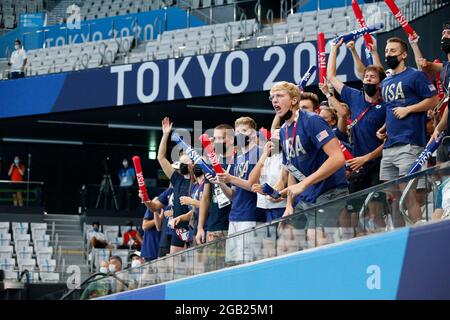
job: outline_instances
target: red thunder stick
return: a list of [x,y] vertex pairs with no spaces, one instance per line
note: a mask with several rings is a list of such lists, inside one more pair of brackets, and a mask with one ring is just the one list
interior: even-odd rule
[[407,34],[412,37],[412,41],[416,39],[416,36],[414,36],[414,31],[413,29],[403,15],[395,3],[394,0],[384,0],[386,4],[387,4],[394,16],[396,18],[400,25]]
[[[440,79],[440,73],[436,73],[436,75],[435,79],[438,92],[438,96],[440,100],[444,97],[444,93]],[[444,110],[447,105],[447,103],[442,103],[441,107],[439,109],[439,113],[443,113]],[[438,59],[436,59],[435,58],[434,63],[440,63],[442,62]]]
[[325,42],[324,33],[319,31],[318,36],[317,44],[318,50],[318,55],[319,83],[324,83],[326,78],[326,63],[325,46]]
[[205,133],[200,136],[199,139],[201,142],[213,167],[214,171],[217,173],[224,173],[223,169],[218,160],[214,149],[212,145],[208,135]]
[[263,137],[268,141],[271,139],[271,134],[269,130],[263,127],[261,127],[259,131],[259,136],[260,138]]
[[345,160],[347,161],[353,159],[354,157],[346,147],[340,142],[340,145],[344,155]]
[[[352,0],[352,7],[356,18],[360,27],[362,28],[367,27],[366,23],[363,16],[362,12],[356,0]],[[364,37],[366,46],[370,51],[372,48],[373,44],[373,40],[370,34],[364,34]]]
[[141,166],[140,157],[135,155],[132,159],[134,164],[134,168],[135,168],[138,185],[143,197],[143,199],[141,199],[145,202],[150,200],[148,196],[144,178]]

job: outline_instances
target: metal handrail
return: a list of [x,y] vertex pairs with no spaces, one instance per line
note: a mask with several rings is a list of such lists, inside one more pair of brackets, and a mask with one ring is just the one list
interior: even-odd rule
[[418,178],[414,178],[407,183],[407,185],[403,191],[399,201],[399,206],[400,212],[403,217],[408,224],[413,225],[414,223],[409,217],[406,212],[407,211],[406,206],[406,198],[411,190],[413,190],[413,186],[417,183]]

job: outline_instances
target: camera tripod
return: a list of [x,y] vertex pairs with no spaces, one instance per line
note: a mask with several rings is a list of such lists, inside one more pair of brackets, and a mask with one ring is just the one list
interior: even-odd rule
[[102,193],[103,195],[104,193],[104,209],[108,208],[107,207],[107,201],[108,195],[111,191],[112,197],[112,199],[116,209],[117,211],[119,208],[118,203],[116,195],[111,178],[112,177],[108,174],[104,174],[102,179],[96,204],[95,208],[97,209],[99,205]]

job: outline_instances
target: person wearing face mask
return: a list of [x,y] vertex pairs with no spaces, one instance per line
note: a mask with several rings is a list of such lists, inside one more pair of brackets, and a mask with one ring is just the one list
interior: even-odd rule
[[[24,176],[26,171],[26,167],[22,164],[19,156],[15,156],[14,161],[11,165],[8,172],[8,175],[13,182],[21,182],[24,180]],[[22,192],[18,191],[12,194],[13,201],[13,205],[16,206],[23,207],[23,197]],[[13,188],[17,189],[21,189],[22,188],[20,184],[16,184],[18,185],[13,185]]]
[[[231,202],[222,189],[223,188],[227,190],[231,193],[230,185],[223,184],[221,189],[218,183],[218,179],[207,174],[202,196],[200,200],[198,228],[196,235],[196,243],[200,244],[213,241],[220,238],[226,237],[228,233],[229,223],[229,215],[231,207]],[[214,128],[213,137],[214,148],[219,162],[225,172],[232,172],[232,161],[235,152],[234,143],[234,130],[232,126],[228,124],[220,124]],[[225,247],[223,242],[217,245],[216,249],[218,253],[224,253]]]
[[[351,123],[349,126],[349,132],[352,148],[352,153],[354,158],[348,161],[348,165],[352,171],[349,178],[350,182],[349,189],[350,193],[366,189],[380,183],[380,166],[383,147],[383,141],[377,137],[377,132],[384,126],[386,117],[386,106],[381,97],[381,83],[386,77],[382,67],[375,65],[370,65],[365,68],[363,74],[363,83],[362,90],[357,90],[346,85],[336,77],[336,55],[343,41],[339,41],[336,45],[331,46],[327,69],[327,79],[335,89],[341,95],[341,100],[347,104],[351,115]],[[384,196],[380,196],[370,203],[369,207],[370,215],[376,217],[378,227],[385,227],[385,226],[380,214],[380,209],[384,200]],[[349,211],[354,217],[363,204],[364,199],[360,198],[355,198],[349,201],[348,206]],[[334,96],[329,93],[325,90],[326,95],[338,112],[346,112],[343,107]]]
[[88,233],[88,238],[92,247],[95,248],[107,248],[112,249],[113,247],[112,245],[108,244],[106,237],[104,233],[100,232],[100,222],[96,221],[92,223],[92,228]]
[[[92,299],[110,294],[111,292],[111,288],[109,279],[102,275],[97,275],[93,280],[86,288],[82,293],[79,300],[85,300]],[[105,274],[105,275],[109,273],[109,261],[101,261],[100,264],[99,272]]]
[[187,213],[174,218],[174,225],[177,226],[182,221],[189,222],[189,228],[190,232],[189,239],[190,244],[194,244],[193,239],[196,235],[198,227],[200,200],[202,198],[204,187],[207,182],[203,172],[199,166],[195,164],[193,172],[195,177],[195,182],[192,186],[191,196],[184,196],[180,197],[180,204],[189,206],[192,209]]
[[9,63],[7,63],[11,66],[10,73],[10,78],[13,79],[23,78],[25,75],[25,68],[27,61],[27,55],[24,49],[22,48],[21,41],[17,39],[16,41],[15,39],[14,49],[16,49],[12,52]]
[[[235,122],[235,133],[237,149],[237,153],[233,158],[233,174],[226,172],[217,174],[219,185],[226,195],[232,202],[229,217],[229,224],[228,235],[247,229],[254,227],[261,223],[266,221],[265,211],[257,207],[257,195],[253,192],[251,188],[259,180],[259,174],[254,169],[263,151],[258,147],[256,133],[257,128],[256,123],[251,117],[240,117]],[[238,237],[227,239],[226,246],[226,262],[230,264],[240,261],[244,250],[249,253],[247,256],[250,260],[256,254],[255,249],[250,246],[250,240],[243,244],[242,238]],[[227,184],[233,184],[232,188],[228,188]]]
[[[450,22],[448,22],[443,25],[442,35],[440,43],[441,51],[446,55],[447,61],[440,63],[429,62],[423,57],[418,44],[418,38],[414,41],[410,40],[411,47],[412,46],[418,68],[422,70],[434,78],[435,74],[439,74],[441,84],[443,92],[447,96],[449,95],[450,73]],[[433,137],[437,142],[439,134],[446,129],[447,136],[450,132],[448,117],[449,117],[448,102],[446,108],[445,108],[440,121],[436,127],[433,134]],[[437,157],[437,162],[440,163],[445,162],[449,160],[449,152],[448,147],[441,145],[438,150]]]
[[266,183],[273,187],[281,177],[283,167],[282,162],[282,148],[280,141],[279,129],[274,130],[272,133],[271,141],[264,146],[265,149],[270,148],[263,153],[263,155],[259,160],[255,170],[260,170],[259,180],[258,183],[252,186],[252,191],[257,192],[257,207],[263,209],[266,214],[267,223],[280,218],[284,213],[286,205],[286,198],[281,198],[275,199],[263,193],[263,185]]
[[131,248],[137,250],[141,250],[141,246],[143,242],[142,236],[140,234],[137,229],[133,229],[133,223],[130,219],[126,224],[126,231],[123,235],[123,243],[121,247],[119,247],[123,249],[127,249]]
[[[280,195],[288,197],[284,216],[288,216],[294,213],[299,213],[314,205],[328,202],[333,199],[348,194],[348,186],[345,174],[345,159],[338,140],[333,131],[319,115],[299,109],[300,90],[295,84],[283,81],[275,84],[271,89],[269,98],[278,117],[284,122],[280,130],[280,137],[283,148],[283,164],[289,172],[289,186],[280,191]],[[308,221],[308,239],[315,239],[315,229],[316,223],[325,227],[333,227],[337,225],[338,216],[345,203],[337,202],[314,215],[314,213],[307,213],[306,217]],[[325,238],[322,232],[318,231],[317,239]]]
[[130,204],[131,192],[136,178],[136,174],[134,168],[130,166],[127,158],[124,158],[122,162],[123,168],[119,169],[118,176],[120,182],[119,195],[119,209],[121,210],[125,209],[130,210]]
[[[427,111],[437,105],[438,101],[437,90],[425,73],[411,67],[407,67],[405,63],[408,55],[408,46],[402,39],[394,37],[387,40],[385,51],[386,64],[392,71],[390,76],[385,78],[381,83],[383,100],[386,105],[386,129],[387,139],[384,145],[380,167],[380,181],[391,181],[406,174],[427,143],[426,136]],[[414,222],[419,221],[422,215],[416,196],[418,191],[410,192],[406,200],[409,218]],[[420,178],[417,189],[423,189],[424,181]],[[406,185],[400,184],[400,190],[393,191],[398,194]],[[383,133],[380,128],[378,135]]]
[[[166,157],[167,145],[172,127],[169,117],[165,117],[162,121],[162,127],[163,135],[160,142],[157,159],[165,175],[169,178],[173,188],[173,217],[175,218],[189,212],[190,210],[189,206],[181,204],[180,198],[184,196],[189,196],[192,189],[192,186],[195,181],[193,172],[194,164],[190,158],[185,154],[181,155],[179,159],[180,163],[179,172],[174,169],[169,161]],[[182,250],[187,247],[187,238],[186,236],[189,231],[189,222],[183,221],[176,226],[174,225],[171,242],[170,253],[174,253]]]

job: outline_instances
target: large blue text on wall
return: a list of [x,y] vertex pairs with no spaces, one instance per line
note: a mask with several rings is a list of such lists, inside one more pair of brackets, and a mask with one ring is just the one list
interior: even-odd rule
[[[314,41],[302,43],[212,54],[115,66],[103,68],[0,82],[0,117],[10,117],[107,107],[183,99],[269,90],[275,82],[283,80],[298,83],[310,65],[317,65],[317,51]],[[338,75],[343,81],[353,81],[357,79],[351,54],[346,48],[342,48],[337,57]],[[317,83],[317,73],[310,80],[309,85]],[[361,50],[363,39],[358,39],[356,46]],[[35,93],[32,102],[27,92]]]

